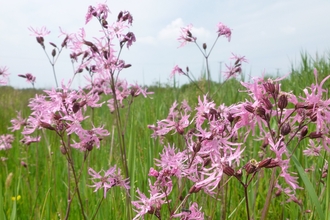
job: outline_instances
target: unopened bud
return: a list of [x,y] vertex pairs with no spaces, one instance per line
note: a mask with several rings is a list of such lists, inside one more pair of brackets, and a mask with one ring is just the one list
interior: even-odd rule
[[288,99],[286,95],[282,94],[279,98],[278,103],[278,107],[282,110],[287,107],[288,103]]
[[56,55],[56,51],[55,47],[52,51],[52,56],[55,57]]
[[272,159],[273,158],[267,158],[265,159],[260,162],[259,161],[258,168],[263,168],[267,166],[271,163]]
[[302,138],[306,136],[308,132],[308,128],[309,127],[305,126],[301,129],[300,136],[300,138]]
[[320,137],[322,137],[322,133],[320,132],[311,132],[308,137],[312,139],[322,138]]
[[200,142],[196,142],[198,143],[193,146],[193,151],[196,153],[200,151],[201,147],[201,143]]
[[57,48],[56,44],[55,44],[51,42],[49,42],[49,44],[56,48]]
[[244,105],[245,110],[246,110],[251,113],[254,113],[254,109],[251,105],[247,104],[249,105]]
[[317,113],[315,112],[312,114],[311,114],[310,118],[312,122],[316,122],[317,120]]
[[67,152],[68,151],[64,148],[66,147],[61,146],[60,149],[61,152],[64,156]]
[[201,189],[201,187],[196,187],[195,185],[191,187],[189,191],[189,194],[191,194],[199,192]]
[[40,121],[39,124],[41,127],[51,130],[55,130],[50,124],[42,121]]
[[327,176],[327,171],[326,171],[322,172],[322,173],[321,177],[324,178],[328,177]]
[[207,44],[205,43],[203,43],[203,49],[206,50],[207,48]]
[[264,98],[262,99],[264,104],[264,105],[267,110],[271,110],[273,106],[272,105],[272,104],[268,98]]
[[284,136],[290,133],[291,131],[291,125],[290,127],[289,123],[285,123],[281,128],[281,134]]
[[258,166],[258,162],[254,159],[251,159],[244,167],[244,168],[248,174],[252,174],[252,173],[256,172]]
[[226,175],[231,176],[235,175],[235,172],[233,168],[229,166],[226,166],[223,170],[223,171]]
[[275,85],[273,83],[269,82],[265,83],[263,85],[267,93],[268,92],[270,94],[274,94],[275,90]]
[[268,138],[266,137],[265,137],[262,144],[262,148],[266,148],[268,146],[269,142]]
[[208,165],[211,163],[211,159],[210,158],[206,158],[203,163],[203,167],[209,166]]
[[260,106],[256,108],[256,114],[262,118],[262,119],[266,119],[266,113],[265,109],[261,106]]
[[279,162],[277,160],[273,159],[271,159],[271,162],[267,165],[263,167],[268,168],[273,168],[279,166]]

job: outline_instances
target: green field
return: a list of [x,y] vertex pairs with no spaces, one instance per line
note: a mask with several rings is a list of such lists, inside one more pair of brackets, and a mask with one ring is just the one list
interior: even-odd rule
[[[15,139],[10,150],[0,150],[0,219],[64,219],[67,209],[69,184],[75,184],[65,156],[61,153],[59,137],[52,130],[42,129],[36,131],[41,137],[41,141],[27,146],[19,142],[23,137],[19,130],[13,133]],[[130,106],[127,101],[120,113],[126,130],[124,137],[126,146],[129,176],[131,187],[130,192],[132,201],[137,200],[137,187],[148,196],[148,179],[155,180],[147,175],[151,167],[156,168],[154,159],[159,157],[164,145],[157,139],[151,138],[152,132],[147,126],[167,117],[169,109],[175,100],[179,102],[185,99],[192,107],[197,105],[198,97],[202,95],[192,83],[178,88],[165,85],[158,85],[150,86],[147,90],[155,93],[148,98],[138,97]],[[71,152],[75,169],[82,171],[78,186],[81,200],[79,203],[77,194],[72,192],[73,198],[69,215],[69,219],[83,219],[82,212],[82,204],[87,219],[91,219],[98,208],[98,203],[102,202],[94,219],[127,219],[128,213],[133,217],[137,214],[127,204],[125,191],[120,188],[115,187],[109,190],[106,198],[102,200],[103,190],[93,193],[92,183],[87,171],[90,166],[97,171],[116,165],[124,172],[118,138],[114,120],[116,114],[111,114],[105,103],[101,108],[87,109],[87,115],[91,115],[85,122],[85,126],[90,128],[92,123],[96,126],[103,125],[112,134],[102,140],[99,149],[94,148],[84,161],[84,153],[74,149]],[[303,141],[295,152],[296,163],[291,162],[290,170],[298,173],[298,183],[305,188],[296,192],[299,202],[285,202],[289,199],[283,194],[276,197],[273,193],[267,219],[330,219],[330,176],[321,177],[325,161],[329,161],[330,153],[322,149],[320,157],[305,157],[302,153],[309,141]],[[247,215],[243,188],[235,178],[225,183],[228,178],[223,180],[224,185],[215,199],[204,193],[196,193],[189,197],[188,203],[198,202],[206,219],[246,219]],[[320,57],[316,60],[306,54],[302,54],[301,66],[291,68],[294,72],[281,82],[283,91],[291,91],[298,96],[303,94],[303,89],[315,82],[313,69],[318,68],[318,82],[330,74],[330,63],[329,56]],[[16,111],[21,111],[23,117],[28,117],[31,111],[27,106],[31,97],[44,92],[40,90],[28,89],[14,89],[3,85],[0,89],[0,135],[11,133],[8,129],[11,125],[10,120],[16,117]],[[259,219],[265,202],[272,172],[268,169],[257,174],[247,191],[251,219]],[[250,98],[247,94],[239,91],[244,90],[238,80],[232,79],[222,84],[212,83],[210,92],[217,91],[213,97],[217,106],[223,103],[227,106]],[[257,142],[251,136],[244,144],[246,148],[243,159],[245,163],[252,158],[258,159],[262,142]],[[185,143],[181,136],[170,133],[164,137],[164,143],[175,143],[178,149],[185,149]],[[175,202],[178,194],[177,179],[173,178],[174,189],[169,198]],[[168,207],[164,205],[161,210],[161,219],[169,219]],[[192,184],[187,180],[182,193],[187,193]],[[202,79],[197,82],[201,88],[205,88],[209,85]],[[313,167],[313,170],[302,175],[299,171]],[[155,215],[147,214],[144,219],[157,219]],[[330,79],[322,87],[328,89],[330,84]],[[248,81],[247,73],[243,78]],[[315,204],[315,198],[319,203]]]

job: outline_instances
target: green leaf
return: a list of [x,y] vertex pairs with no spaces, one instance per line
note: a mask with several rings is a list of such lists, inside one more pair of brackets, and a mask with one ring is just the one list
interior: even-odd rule
[[319,219],[324,220],[325,218],[325,216],[322,209],[317,196],[314,188],[307,176],[303,168],[295,156],[296,155],[292,155],[293,162],[295,163],[295,166],[298,171],[298,172],[304,183],[305,187],[307,190],[312,202],[314,205],[319,216]]

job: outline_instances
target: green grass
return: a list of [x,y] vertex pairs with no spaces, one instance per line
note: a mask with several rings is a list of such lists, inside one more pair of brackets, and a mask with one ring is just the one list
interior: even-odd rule
[[[22,145],[19,141],[23,136],[18,132],[14,133],[15,139],[12,150],[0,151],[0,157],[8,159],[0,162],[0,219],[59,219],[64,216],[67,204],[67,163],[60,150],[60,140],[52,131],[41,131],[37,134],[42,136],[42,142],[28,146]],[[150,167],[154,167],[154,158],[158,158],[163,148],[159,141],[151,138],[151,131],[146,126],[167,117],[169,108],[176,99],[180,103],[184,98],[194,107],[197,103],[197,97],[202,94],[191,83],[178,88],[173,88],[166,86],[153,86],[148,89],[156,93],[151,98],[145,99],[141,98],[135,99],[130,111],[125,138],[128,149],[128,164],[130,175],[132,200],[136,200],[136,192],[137,188],[148,195],[148,174]],[[330,184],[329,176],[319,183],[321,173],[317,171],[323,167],[325,159],[329,161],[329,155],[325,153],[323,157],[310,159],[302,156],[302,148],[297,155],[295,163],[290,165],[300,174],[299,182],[306,189],[297,191],[298,197],[303,200],[301,208],[295,203],[285,203],[286,198],[282,195],[272,199],[268,219],[321,219],[320,213],[326,215],[325,219],[329,219],[329,187],[323,187]],[[114,115],[109,113],[108,109],[105,104],[102,108],[94,109],[94,118],[89,118],[97,126],[104,123],[111,134],[107,139],[103,139],[101,149],[93,149],[88,160],[83,169],[82,177],[79,186],[83,202],[88,216],[92,215],[103,193],[102,191],[94,193],[92,188],[87,186],[91,184],[87,172],[88,165],[95,170],[105,169],[116,164],[121,166],[119,146],[116,139],[117,135],[113,133]],[[217,202],[212,198],[203,194],[194,194],[188,201],[199,200],[206,216],[211,216],[215,219],[223,218],[220,211],[222,205],[227,207],[225,218],[234,219],[246,219],[243,187],[236,181],[230,181],[227,186],[226,203]],[[314,82],[313,67],[319,68],[319,82],[330,73],[330,65],[329,58],[325,56],[315,59],[302,52],[302,62],[300,67],[292,67],[292,74],[286,79],[281,82],[283,91],[291,91],[297,95],[302,94],[302,89]],[[16,90],[10,87],[0,87],[0,134],[10,133],[6,128],[11,125],[10,120],[16,117],[16,111],[21,110],[24,117],[28,116],[30,111],[27,107],[29,99],[42,91],[30,89]],[[102,204],[96,219],[126,219],[125,193],[120,189],[114,188],[108,192],[107,197]],[[213,82],[210,94],[216,92],[213,97],[217,105],[223,103],[230,105],[248,98],[246,94],[237,91],[244,89],[237,80],[230,80],[222,85]],[[266,197],[271,171],[259,172],[260,177],[249,189],[248,195],[254,220],[259,218]],[[250,155],[246,155],[247,158],[257,158],[260,144],[253,141],[252,137],[245,144]],[[71,208],[70,219],[82,219],[79,204],[75,195]],[[76,169],[80,167],[83,161],[83,153],[73,150],[73,155]],[[176,136],[166,135],[166,141],[175,142],[179,147],[184,142]],[[302,173],[300,171],[314,165],[315,172]],[[199,81],[200,87],[206,89],[206,82]],[[21,196],[19,200],[13,202],[12,197]],[[151,215],[147,215],[145,219],[157,219]],[[185,191],[189,190],[191,184],[187,183]],[[123,109],[122,116],[127,115],[127,110]],[[22,160],[26,163],[26,167],[21,165]],[[324,87],[329,88],[329,81]],[[305,210],[312,210],[308,215]],[[311,183],[306,182],[307,177]],[[9,177],[12,172],[11,182]]]

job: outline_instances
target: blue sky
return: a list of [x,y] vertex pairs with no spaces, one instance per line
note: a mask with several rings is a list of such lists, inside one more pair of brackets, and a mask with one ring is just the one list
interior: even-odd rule
[[[169,76],[172,69],[176,64],[185,69],[187,65],[196,77],[200,76],[203,66],[203,58],[196,46],[192,43],[178,49],[179,43],[177,39],[180,34],[180,28],[190,24],[194,26],[193,33],[199,44],[207,43],[210,47],[216,37],[216,26],[218,22],[222,22],[232,29],[232,37],[229,43],[225,37],[219,40],[210,57],[210,67],[213,80],[219,80],[220,61],[222,70],[226,70],[224,64],[230,62],[229,58],[232,53],[246,56],[249,62],[243,66],[243,70],[247,75],[258,76],[264,72],[286,74],[290,72],[291,64],[299,67],[301,51],[306,51],[311,55],[328,53],[330,45],[330,30],[329,26],[330,16],[330,1],[323,0],[317,1],[291,0],[264,1],[260,0],[251,1],[181,0],[122,0],[112,1],[108,0],[107,3],[112,13],[109,18],[109,23],[115,20],[120,10],[129,10],[133,16],[134,20],[131,30],[135,33],[137,41],[129,50],[125,50],[122,57],[126,62],[132,64],[131,68],[123,71],[121,77],[127,79],[130,83],[149,84],[157,82],[165,83],[170,82]],[[0,66],[8,66],[10,75],[10,85],[21,88],[30,86],[18,74],[31,73],[36,76],[36,88],[49,88],[55,85],[51,67],[43,51],[27,28],[45,26],[52,32],[44,40],[60,44],[63,39],[59,37],[59,27],[68,32],[75,32],[80,28],[85,26],[85,15],[89,5],[94,5],[99,2],[84,0],[74,0],[70,1],[60,0],[55,1],[49,0],[18,0],[1,2],[0,13]],[[68,80],[73,75],[68,51],[62,54],[55,68],[59,79]],[[91,39],[94,34],[98,32],[99,27],[96,20],[86,25],[87,35]],[[74,87],[84,86],[84,78],[82,74],[74,80]],[[181,84],[188,82],[183,75],[176,79]]]

